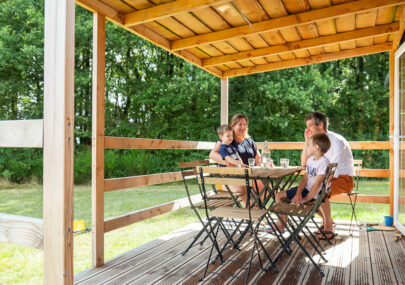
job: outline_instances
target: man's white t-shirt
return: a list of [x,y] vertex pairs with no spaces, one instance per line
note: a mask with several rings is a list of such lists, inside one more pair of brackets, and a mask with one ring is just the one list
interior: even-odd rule
[[354,176],[354,169],[352,152],[348,142],[344,137],[331,131],[327,131],[327,134],[331,143],[331,147],[325,155],[328,159],[330,163],[338,163],[337,168],[335,172],[334,177],[338,177],[340,175],[345,175]]
[[[314,156],[312,156],[308,159],[306,169],[308,177],[308,179],[305,188],[309,191],[310,191],[316,180],[316,176],[319,175],[324,175],[326,174],[326,170],[329,165],[329,160],[324,156],[323,156],[317,160],[316,161]],[[320,189],[318,189],[318,191],[314,197],[312,198],[316,198]]]

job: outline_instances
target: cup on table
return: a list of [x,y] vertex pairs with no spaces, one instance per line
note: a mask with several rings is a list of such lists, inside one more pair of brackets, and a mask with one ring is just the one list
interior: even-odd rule
[[393,217],[391,216],[384,216],[385,225],[388,226],[392,226],[393,224]]
[[249,158],[248,161],[249,168],[253,168],[255,165],[255,158]]
[[284,168],[287,168],[289,165],[289,159],[287,158],[280,158],[280,166]]

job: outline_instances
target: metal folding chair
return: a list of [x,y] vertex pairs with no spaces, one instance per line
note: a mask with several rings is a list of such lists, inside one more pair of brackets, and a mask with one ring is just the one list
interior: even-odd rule
[[359,227],[357,216],[355,210],[359,191],[358,190],[360,174],[361,168],[362,170],[362,165],[363,161],[361,160],[353,160],[354,164],[355,178],[355,185],[356,189],[350,193],[345,194],[349,197],[350,204],[352,209],[351,222],[350,220],[349,234],[351,235],[353,234],[353,230],[352,226],[353,222],[353,218],[354,218],[358,229]]
[[[329,165],[319,193],[317,199],[313,202],[298,205],[290,203],[284,200],[273,205],[269,208],[272,213],[276,214],[279,219],[290,234],[286,241],[279,252],[274,261],[275,262],[282,256],[284,252],[288,252],[288,248],[293,241],[295,241],[314,265],[317,269],[323,278],[324,273],[312,257],[308,251],[303,245],[298,235],[302,233],[311,245],[325,262],[326,260],[322,253],[323,249],[319,241],[308,228],[307,224],[314,216],[330,189],[329,179],[333,176],[337,166],[337,162]],[[287,223],[282,219],[281,215],[286,215],[290,221]]]
[[232,206],[239,203],[237,200],[238,195],[227,191],[219,191],[213,184],[211,196],[209,194],[207,206],[202,201],[203,199],[203,193],[200,184],[198,184],[199,190],[201,197],[200,202],[196,203],[193,201],[187,181],[188,178],[198,178],[198,173],[195,167],[202,165],[209,165],[211,161],[207,160],[195,160],[197,161],[183,162],[179,162],[178,165],[180,169],[190,206],[201,223],[203,227],[197,234],[187,248],[181,253],[184,255],[194,246],[197,241],[204,233],[208,234],[201,240],[200,244],[202,245],[206,239],[210,237],[207,230],[208,224],[201,216],[199,210],[203,210],[207,207],[209,211],[223,206]]
[[[200,280],[203,280],[208,273],[224,275],[234,278],[244,279],[239,276],[213,271],[208,271],[209,262],[215,262],[216,258],[220,258],[221,262],[226,262],[223,253],[229,243],[235,245],[235,233],[240,232],[240,228],[242,224],[250,231],[253,238],[254,245],[248,262],[228,259],[228,261],[235,262],[243,264],[243,268],[249,265],[245,279],[245,285],[248,282],[255,251],[257,253],[259,264],[254,264],[260,266],[263,271],[270,268],[277,272],[274,262],[266,250],[261,240],[259,239],[258,234],[260,224],[267,214],[267,210],[261,209],[256,209],[252,207],[251,198],[251,190],[254,182],[250,179],[252,169],[234,168],[208,167],[199,167],[199,182],[203,191],[204,202],[207,206],[209,202],[206,187],[210,184],[218,184],[246,186],[247,190],[247,203],[246,208],[226,207],[221,207],[209,212],[206,206],[206,216],[208,221],[210,234],[214,242],[211,248],[204,273]],[[226,242],[221,248],[218,243],[218,235],[220,229],[226,237]],[[262,251],[271,264],[267,268],[263,266],[263,262],[260,255]],[[234,221],[235,228],[226,228],[224,221]],[[214,247],[217,252],[217,256],[212,259]],[[214,221],[217,226],[212,225]],[[206,177],[207,173],[211,176]]]

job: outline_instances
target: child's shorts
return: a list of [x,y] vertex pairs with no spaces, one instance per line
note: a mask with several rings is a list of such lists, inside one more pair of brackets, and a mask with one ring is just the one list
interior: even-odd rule
[[[296,194],[298,187],[293,187],[295,188],[292,188],[288,190],[286,190],[286,195],[288,199],[292,199]],[[303,198],[305,198],[309,192],[306,188],[304,188],[301,193]]]

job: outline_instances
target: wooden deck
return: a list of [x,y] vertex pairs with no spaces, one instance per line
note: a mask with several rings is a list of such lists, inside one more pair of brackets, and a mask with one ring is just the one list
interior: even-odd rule
[[[393,238],[394,232],[388,232],[378,231],[366,232],[364,227],[359,230],[355,230],[352,237],[348,232],[349,227],[347,221],[339,221],[336,227],[337,236],[331,246],[324,242],[328,262],[320,264],[325,273],[325,277],[321,278],[318,272],[294,242],[293,247],[293,252],[291,256],[285,254],[277,263],[278,274],[271,270],[266,272],[261,271],[253,265],[249,284],[405,284],[405,239],[395,242]],[[193,224],[143,245],[131,251],[107,261],[104,266],[96,269],[92,268],[75,275],[75,284],[199,284],[243,284],[242,280],[236,279],[230,281],[227,277],[210,274],[202,282],[198,281],[206,262],[210,246],[208,241],[202,246],[198,245],[194,247],[184,256],[180,254],[190,242],[199,228],[199,224]],[[240,251],[230,250],[225,253],[226,257],[238,260],[246,260],[250,255],[250,243],[246,237]],[[226,262],[221,265],[217,263],[212,266],[224,273],[234,273],[240,270],[242,264],[231,262]],[[275,251],[279,244],[273,236],[267,234],[263,234],[267,249],[270,253]],[[317,261],[321,259],[312,251]]]

